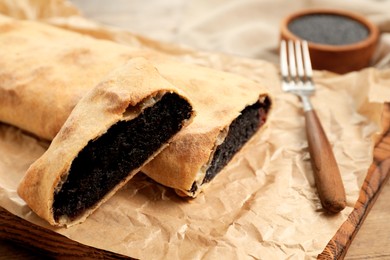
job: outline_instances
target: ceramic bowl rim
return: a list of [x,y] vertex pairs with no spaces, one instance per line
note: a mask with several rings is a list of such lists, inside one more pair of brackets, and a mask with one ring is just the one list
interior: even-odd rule
[[309,48],[323,51],[340,52],[344,52],[354,50],[361,49],[374,44],[377,42],[379,35],[379,30],[376,25],[361,15],[350,11],[334,9],[305,9],[307,10],[302,10],[289,15],[282,21],[281,28],[282,37],[289,40],[306,40],[301,38],[290,31],[288,28],[289,23],[294,20],[300,17],[309,15],[322,14],[326,14],[343,16],[349,18],[358,22],[367,28],[369,33],[367,37],[360,41],[351,44],[339,45],[334,45],[315,43],[307,40]]

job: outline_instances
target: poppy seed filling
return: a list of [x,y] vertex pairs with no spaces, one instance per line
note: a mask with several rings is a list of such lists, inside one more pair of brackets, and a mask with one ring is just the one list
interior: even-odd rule
[[[210,182],[228,163],[233,157],[244,145],[257,131],[265,122],[267,118],[267,114],[271,106],[271,101],[267,98],[262,102],[258,101],[252,105],[246,107],[236,119],[230,124],[229,129],[224,141],[216,149],[201,185]],[[198,188],[198,184],[194,182],[189,192],[195,193]]]
[[96,139],[91,141],[84,147],[73,161],[67,178],[58,192],[54,194],[53,210],[54,218],[58,221],[61,216],[66,216],[72,220],[76,218],[84,212],[88,208],[92,207],[120,182],[124,181],[131,171],[138,168],[143,165],[145,161],[175,134],[182,128],[184,121],[190,118],[192,113],[192,108],[189,103],[174,93],[168,93],[161,97],[159,101],[152,106],[147,108],[137,117],[130,121],[120,121],[108,129],[106,133]]

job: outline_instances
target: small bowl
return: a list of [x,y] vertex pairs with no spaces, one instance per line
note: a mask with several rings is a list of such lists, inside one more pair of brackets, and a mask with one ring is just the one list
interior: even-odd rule
[[341,74],[362,69],[370,65],[370,61],[375,50],[379,36],[379,30],[374,24],[362,16],[352,12],[342,10],[324,9],[310,9],[294,13],[288,16],[282,21],[281,28],[281,39],[288,40],[307,40],[313,68],[319,70],[327,70]]

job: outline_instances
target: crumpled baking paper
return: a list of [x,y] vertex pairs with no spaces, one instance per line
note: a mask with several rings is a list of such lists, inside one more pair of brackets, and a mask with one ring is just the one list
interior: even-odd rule
[[386,70],[369,69],[344,75],[338,75],[327,72],[315,72],[314,78],[318,89],[312,100],[333,148],[342,176],[347,196],[347,208],[337,215],[328,215],[322,209],[315,187],[304,128],[304,120],[300,102],[296,96],[281,91],[277,66],[262,60],[255,60],[213,53],[200,52],[157,42],[122,30],[101,26],[80,16],[78,10],[63,1],[30,1],[3,1],[0,5],[1,11],[20,18],[37,19],[94,36],[164,53],[186,62],[194,63],[232,72],[245,76],[268,86],[274,98],[273,110],[267,128],[260,134],[254,136],[213,181],[209,187],[195,199],[189,200],[178,197],[175,192],[152,181],[140,173],[82,224],[69,228],[53,228],[34,214],[16,193],[17,186],[29,165],[41,155],[49,145],[11,126],[0,123],[0,206],[19,217],[63,235],[82,244],[141,259],[214,259],[223,255],[226,259],[245,259],[249,258],[270,259],[301,259],[314,258],[321,252],[351,211],[358,197],[359,191],[372,160],[373,147],[383,129],[381,122],[382,103],[390,96],[389,90],[390,72]]

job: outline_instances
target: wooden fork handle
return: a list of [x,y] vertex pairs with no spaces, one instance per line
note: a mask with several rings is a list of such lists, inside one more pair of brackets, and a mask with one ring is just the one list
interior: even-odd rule
[[321,202],[324,209],[332,213],[336,213],[344,209],[346,205],[346,197],[344,188],[340,173],[330,144],[314,109],[313,110],[305,111],[306,130],[312,166],[314,171],[315,181]]

